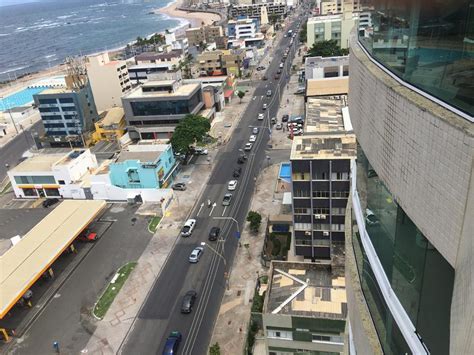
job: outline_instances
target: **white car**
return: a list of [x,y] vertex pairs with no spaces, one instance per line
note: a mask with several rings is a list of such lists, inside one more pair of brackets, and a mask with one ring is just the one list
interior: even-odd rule
[[259,120],[263,120],[264,118],[264,114],[263,113],[259,113],[257,119]]
[[234,191],[236,188],[237,184],[237,180],[231,180],[230,182],[229,180],[228,186],[228,190],[230,191]]
[[253,144],[251,143],[246,143],[245,147],[244,148],[245,151],[250,151],[252,148]]
[[249,138],[249,142],[253,143],[254,142],[255,142],[257,137],[255,135],[251,135]]
[[252,133],[255,135],[259,133],[259,128],[258,127],[255,127],[252,129]]
[[181,236],[185,237],[189,237],[191,235],[194,228],[196,224],[196,220],[194,219],[188,219],[184,225],[181,231]]

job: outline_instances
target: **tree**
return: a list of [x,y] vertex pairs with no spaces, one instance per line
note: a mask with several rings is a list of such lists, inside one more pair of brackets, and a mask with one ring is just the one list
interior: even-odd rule
[[210,123],[208,119],[200,115],[188,114],[181,121],[176,127],[171,139],[171,143],[174,151],[178,153],[188,153],[190,146],[196,143],[201,143],[206,136],[210,129]]
[[219,344],[217,342],[209,348],[209,354],[212,355],[220,355],[221,353]]
[[241,103],[244,96],[245,96],[245,92],[240,90],[237,92],[237,96],[238,96],[240,100],[240,104]]
[[327,40],[323,41],[314,43],[310,50],[308,52],[308,56],[318,56],[327,57],[347,55],[350,51],[347,49],[343,49],[338,45],[336,40]]
[[260,227],[261,222],[262,218],[260,214],[257,212],[253,211],[249,211],[247,218],[247,220],[250,224],[250,228],[252,232],[257,233]]
[[307,41],[307,22],[305,22],[302,26],[301,30],[299,34],[300,43],[301,42],[306,43]]
[[269,19],[270,24],[274,25],[278,22],[279,18],[279,15],[275,14],[270,14]]

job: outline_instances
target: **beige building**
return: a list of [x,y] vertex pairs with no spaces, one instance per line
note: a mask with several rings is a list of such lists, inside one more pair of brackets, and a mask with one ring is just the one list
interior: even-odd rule
[[347,12],[342,14],[317,16],[308,19],[307,26],[307,41],[308,47],[312,47],[314,43],[329,40],[336,40],[338,44],[341,48],[349,48],[349,36],[351,31],[358,21],[359,15],[356,13]]
[[95,103],[98,111],[104,111],[112,107],[121,107],[121,96],[132,87],[129,79],[126,62],[124,61],[111,61],[107,52],[97,55],[88,57],[87,72]]
[[324,15],[338,14],[348,12],[356,12],[361,10],[360,0],[318,0],[316,3],[316,7],[319,14]]
[[218,73],[216,72],[221,72],[221,76],[223,72],[222,60],[223,52],[224,51],[219,50],[215,51],[204,52],[198,55],[196,60],[198,64],[200,75],[214,75]]
[[180,61],[184,59],[185,55],[183,49],[173,49],[170,45],[165,46],[161,47],[162,50],[158,52],[145,52],[135,56],[135,63],[138,65],[153,64],[151,65],[160,64],[166,64],[170,69],[173,65],[178,66]]
[[188,40],[189,45],[197,46],[202,43],[208,43],[215,42],[217,38],[224,36],[224,32],[222,26],[209,25],[209,26],[198,27],[194,28],[187,29],[185,32]]

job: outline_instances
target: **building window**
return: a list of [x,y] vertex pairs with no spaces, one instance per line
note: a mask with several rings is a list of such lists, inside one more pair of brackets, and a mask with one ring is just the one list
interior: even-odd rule
[[51,197],[59,197],[60,195],[59,191],[58,189],[46,188],[45,187],[44,191],[46,195],[46,196]]
[[59,98],[59,102],[62,103],[74,103],[74,102],[73,98]]
[[45,104],[57,104],[57,100],[55,99],[39,99],[39,103],[40,105]]
[[295,198],[302,197],[310,197],[310,191],[308,190],[295,190],[293,191],[294,195]]
[[328,209],[330,208],[314,208],[313,210],[313,214],[321,214],[328,215],[330,210]]
[[22,189],[24,196],[29,197],[37,197],[38,195],[36,189],[32,188],[22,188]]
[[348,198],[349,194],[349,191],[332,191],[332,197],[335,198]]
[[65,181],[63,180],[58,180],[58,184],[61,185],[65,185]]
[[56,180],[55,180],[54,176],[15,176],[14,178],[16,183],[19,184],[56,184]]
[[316,198],[329,198],[329,191],[313,191],[313,197]]
[[293,340],[292,333],[291,331],[287,331],[277,330],[279,331],[273,330],[267,330],[267,334],[269,338],[276,338],[288,340]]
[[297,214],[309,214],[309,209],[307,208],[294,208],[294,213]]

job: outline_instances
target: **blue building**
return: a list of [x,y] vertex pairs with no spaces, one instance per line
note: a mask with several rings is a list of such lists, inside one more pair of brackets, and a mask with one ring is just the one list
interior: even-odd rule
[[175,159],[171,145],[162,144],[156,145],[132,145],[128,147],[128,150],[121,152],[116,161],[110,164],[110,179],[112,184],[118,187],[125,188],[166,188],[171,184],[177,171],[176,169],[178,165]]

